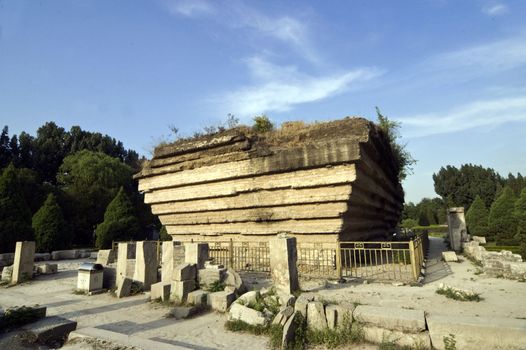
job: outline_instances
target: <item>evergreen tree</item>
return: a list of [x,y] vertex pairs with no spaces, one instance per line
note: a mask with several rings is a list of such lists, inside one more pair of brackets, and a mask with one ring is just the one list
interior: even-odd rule
[[526,187],[521,192],[519,197],[515,204],[515,215],[517,222],[517,231],[516,240],[520,244],[521,248],[521,254],[525,260],[526,258]]
[[481,197],[477,195],[477,196],[467,212],[466,217],[466,222],[468,230],[471,235],[478,236],[482,236],[486,237],[488,234],[489,226],[488,228],[489,212],[484,203]]
[[165,226],[163,225],[160,231],[159,238],[162,241],[170,241],[172,240],[172,236],[167,233],[167,230]]
[[69,239],[66,225],[63,214],[54,194],[50,193],[41,208],[34,214],[32,221],[32,226],[35,232],[36,249],[40,252],[49,252],[53,250],[60,250],[68,247]]
[[16,241],[31,240],[33,237],[33,231],[31,225],[31,212],[23,196],[17,174],[17,170],[13,164],[9,164],[4,170],[0,179],[0,253],[11,252],[15,250]]
[[132,203],[126,194],[123,188],[121,187],[118,193],[108,206],[104,215],[104,221],[96,227],[96,245],[99,249],[110,248],[113,240],[127,240],[134,239],[139,236],[140,232],[139,222],[136,216]]
[[422,210],[419,215],[419,217],[418,224],[421,226],[428,226],[430,225],[428,212],[426,210]]
[[516,243],[514,239],[517,231],[517,222],[514,214],[515,208],[515,203],[516,199],[512,191],[509,187],[505,187],[500,195],[491,206],[489,218],[489,224],[490,238],[495,239],[498,245],[513,245]]

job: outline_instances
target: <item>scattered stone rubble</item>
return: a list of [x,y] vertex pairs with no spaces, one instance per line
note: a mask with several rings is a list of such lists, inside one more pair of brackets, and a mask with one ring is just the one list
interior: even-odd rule
[[488,252],[485,248],[480,245],[480,241],[472,240],[474,241],[463,243],[463,251],[464,255],[469,257],[481,264],[481,267],[484,273],[491,277],[505,278],[509,279],[526,280],[526,264],[520,255],[514,254],[510,251],[503,250],[500,252]]

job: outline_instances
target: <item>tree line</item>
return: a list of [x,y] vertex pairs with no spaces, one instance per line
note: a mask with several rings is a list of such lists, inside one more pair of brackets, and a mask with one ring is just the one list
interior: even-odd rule
[[48,251],[78,246],[91,246],[96,243],[98,247],[108,247],[113,239],[143,239],[153,227],[158,227],[159,223],[145,204],[132,175],[140,169],[141,160],[137,152],[125,148],[121,142],[107,135],[83,130],[77,125],[67,131],[51,121],[38,128],[36,137],[25,132],[10,136],[8,126],[4,127],[0,136],[0,252],[13,252],[16,240],[36,240],[38,251]]

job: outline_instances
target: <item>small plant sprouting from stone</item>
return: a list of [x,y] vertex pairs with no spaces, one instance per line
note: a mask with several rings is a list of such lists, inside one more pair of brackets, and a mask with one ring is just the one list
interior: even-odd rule
[[281,345],[282,338],[283,332],[283,328],[279,325],[268,325],[264,326],[260,325],[251,325],[240,320],[233,320],[225,322],[225,328],[230,331],[235,332],[244,332],[251,333],[257,335],[268,335],[270,339],[269,344],[271,349],[280,349]]
[[456,350],[456,344],[455,335],[451,334],[450,334],[447,336],[443,337],[444,349],[447,350]]
[[443,295],[451,299],[461,301],[474,301],[478,302],[484,299],[479,294],[472,291],[467,291],[459,289],[444,285],[442,285],[436,291],[437,294]]
[[[363,342],[364,338],[363,326],[357,322],[352,323],[351,314],[345,314],[340,325],[335,329],[314,330],[306,328],[304,332],[305,336],[305,343],[312,345],[323,345],[329,348],[336,348],[347,344]],[[306,327],[305,321],[303,327]]]
[[212,292],[216,292],[223,291],[225,287],[225,285],[222,281],[218,280],[216,280],[208,287],[208,291],[214,293]]
[[87,292],[83,290],[78,289],[74,289],[72,292],[72,294],[77,295],[87,295]]

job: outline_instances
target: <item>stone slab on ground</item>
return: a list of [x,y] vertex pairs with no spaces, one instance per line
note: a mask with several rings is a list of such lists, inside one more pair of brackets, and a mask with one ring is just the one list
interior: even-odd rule
[[47,343],[54,340],[58,340],[65,339],[69,333],[75,330],[77,326],[77,322],[70,320],[57,316],[51,316],[42,319],[38,321],[27,325],[22,328],[34,334],[37,338],[39,343]]
[[207,303],[207,298],[208,292],[200,289],[188,293],[187,298],[187,303],[198,306],[201,305],[206,305]]
[[176,319],[184,319],[195,315],[199,313],[202,309],[201,307],[197,306],[175,306],[169,313],[170,316]]
[[307,307],[308,303],[314,300],[314,295],[305,293],[299,296],[296,301],[295,306],[295,312],[300,312],[305,319],[307,316]]
[[116,296],[119,298],[125,297],[130,295],[131,290],[132,280],[128,278],[119,279],[117,283]]
[[204,268],[206,269],[199,269],[198,272],[198,281],[200,286],[209,286],[213,284],[214,282],[223,280],[225,276],[225,273],[226,269]]
[[397,308],[381,307],[365,305],[358,305],[353,313],[354,319],[362,323],[370,324],[370,325],[391,330],[397,330],[406,332],[417,333],[426,330],[426,322],[423,310],[413,310]]
[[185,281],[175,281],[171,282],[171,290],[170,299],[172,300],[176,300],[180,302],[183,302],[187,300],[187,294],[195,290],[196,286],[196,284],[194,280],[187,280]]
[[[389,343],[393,343],[401,347],[408,347],[412,349],[431,349],[431,341],[429,332],[409,333],[405,333],[400,331],[381,328],[369,325],[362,326],[362,328],[365,341],[376,344]],[[464,349],[463,347],[458,349]]]
[[308,303],[307,308],[307,324],[310,329],[317,330],[323,330],[328,327],[324,309],[324,305],[318,301],[313,301]]
[[99,250],[97,254],[96,263],[101,264],[105,266],[116,261],[116,251],[112,249],[106,249],[104,250]]
[[43,265],[38,265],[37,270],[39,273],[44,274],[53,274],[57,273],[58,269],[58,265],[56,264],[41,264]]
[[13,270],[13,266],[5,266],[2,271],[1,280],[4,281],[11,282],[12,274]]
[[73,344],[85,341],[89,343],[93,343],[98,341],[103,342],[110,348],[127,347],[142,349],[169,350],[186,350],[191,349],[191,347],[187,347],[165,343],[144,338],[137,336],[114,332],[102,329],[88,327],[70,333],[67,344]]
[[334,304],[327,305],[325,309],[326,316],[327,322],[329,329],[335,329],[339,326],[346,320],[350,323],[352,323],[353,316],[353,312],[355,308],[354,304],[346,303],[336,305]]
[[282,326],[284,326],[288,320],[294,313],[294,308],[291,306],[286,306],[286,307],[279,311],[274,318],[272,322],[272,324],[278,324]]
[[442,259],[447,262],[458,262],[458,258],[455,252],[453,251],[445,251],[447,252],[442,252]]
[[49,253],[35,253],[34,256],[34,261],[47,261],[51,259],[51,254]]
[[235,299],[235,293],[224,291],[218,291],[220,292],[209,293],[207,296],[207,304],[214,310],[221,312],[226,312]]
[[161,301],[165,301],[169,300],[171,292],[171,283],[169,282],[159,282],[151,285],[151,290],[150,294],[151,300],[155,300],[160,299]]
[[472,236],[472,240],[479,243],[480,244],[486,244],[486,238],[482,236]]
[[239,320],[251,325],[265,325],[268,321],[268,320],[263,313],[245,306],[238,303],[233,303],[230,308],[229,313],[229,320]]
[[225,285],[229,287],[233,287],[235,291],[238,295],[246,292],[246,287],[243,282],[241,277],[240,276],[235,270],[231,268],[227,268],[225,274],[224,281]]
[[297,326],[296,317],[297,319],[299,313],[294,313],[294,315],[288,319],[283,328],[282,343],[282,349],[288,349],[294,343]]
[[526,342],[526,320],[522,319],[487,317],[475,317],[455,315],[428,315],[426,318],[433,347],[437,349],[445,349],[444,338],[454,335],[457,349],[474,350],[507,349],[511,350],[516,349],[524,349]]

